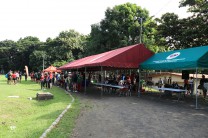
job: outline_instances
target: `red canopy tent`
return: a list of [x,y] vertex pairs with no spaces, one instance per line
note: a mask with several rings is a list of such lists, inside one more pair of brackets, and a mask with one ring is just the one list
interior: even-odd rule
[[59,70],[55,67],[54,66],[50,66],[43,71],[45,72],[61,72],[61,70]]
[[58,68],[61,70],[76,69],[84,68],[87,67],[89,71],[90,70],[100,70],[99,66],[100,67],[104,67],[106,69],[114,68],[129,69],[137,68],[139,67],[138,65],[153,55],[154,53],[148,49],[142,44],[135,44],[137,45],[133,45],[117,49],[106,52],[99,54],[90,56],[80,59],[73,61]]
[[[142,44],[138,44],[134,45],[124,47],[99,54],[90,56],[73,61],[58,68],[61,70],[70,70],[68,69],[75,70],[75,69],[84,70],[86,74],[86,70],[91,71],[97,71],[101,70],[102,73],[103,70],[118,69],[135,69],[139,68],[141,62],[142,63],[143,62],[153,55],[154,53],[148,49]],[[86,79],[85,81],[85,94],[86,92]],[[102,96],[102,92],[101,90],[101,94]]]

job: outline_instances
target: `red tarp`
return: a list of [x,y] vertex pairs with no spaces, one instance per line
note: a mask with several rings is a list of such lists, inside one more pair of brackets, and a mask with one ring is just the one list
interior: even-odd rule
[[49,66],[48,68],[43,71],[46,72],[61,72],[61,70],[57,70],[57,68],[53,66]]
[[81,59],[79,59],[64,65],[59,68],[60,70],[75,69],[86,67],[89,68],[98,67],[103,66],[101,67],[116,68],[138,68],[140,63],[144,61],[153,55],[154,53],[148,49],[142,44],[138,44],[130,46],[129,46],[117,49],[103,53],[86,57]]

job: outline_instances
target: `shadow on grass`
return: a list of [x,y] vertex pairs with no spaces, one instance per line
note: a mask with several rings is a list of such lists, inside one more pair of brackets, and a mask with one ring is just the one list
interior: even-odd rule
[[40,89],[28,89],[26,90],[34,91],[38,92],[42,90]]
[[58,101],[54,99],[56,98],[44,100],[37,100],[36,97],[32,97],[32,99],[38,101],[34,104],[37,106],[46,106],[56,103],[62,102],[63,101]]

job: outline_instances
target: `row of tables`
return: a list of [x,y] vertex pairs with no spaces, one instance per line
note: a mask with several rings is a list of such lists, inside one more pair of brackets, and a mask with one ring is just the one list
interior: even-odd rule
[[[170,88],[166,88],[162,87],[164,88],[154,88],[160,92],[160,97],[161,97],[163,93],[164,95],[164,91],[168,91],[172,93],[176,93],[178,97],[178,101],[183,97],[185,97],[185,93],[188,91],[183,89]],[[119,89],[124,89],[128,90],[129,86],[127,84],[126,86],[120,85],[107,84],[103,83],[92,83],[95,85],[103,88],[101,95],[103,95],[104,89],[105,88],[110,88],[114,89],[112,88]],[[206,83],[204,87],[207,89],[208,89],[208,83]]]
[[[169,88],[156,88],[160,93],[160,98],[161,96],[164,92],[165,91],[170,91],[172,93],[177,93],[178,95],[178,102],[182,97],[182,96],[186,94],[184,93],[188,90],[181,89]],[[95,85],[103,88],[103,92],[105,87],[120,89],[128,89],[128,86],[116,85],[111,84],[99,83],[92,83]]]
[[126,86],[118,85],[109,84],[101,83],[93,83],[94,85],[107,87],[116,88],[120,89],[127,88]]
[[113,90],[113,88],[121,90],[123,89],[127,89],[128,91],[128,86],[118,85],[109,84],[101,83],[92,83],[95,85],[103,88],[101,95],[103,95],[104,89],[105,88],[112,88]]
[[178,97],[178,102],[182,97],[183,95],[185,98],[185,93],[187,90],[182,89],[168,88],[156,88],[157,90],[162,91],[163,91],[163,92],[160,93],[160,98],[162,94],[163,93],[164,93],[164,91],[169,91],[172,93],[177,93]]

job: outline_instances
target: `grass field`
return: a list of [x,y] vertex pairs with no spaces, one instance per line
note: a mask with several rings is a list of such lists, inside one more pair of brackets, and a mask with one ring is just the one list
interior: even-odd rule
[[[31,80],[25,81],[23,80],[22,82],[15,85],[8,85],[4,76],[5,75],[0,75],[0,138],[37,138],[41,136],[43,132],[47,129],[72,100],[70,96],[66,94],[64,90],[60,88],[55,87],[48,89],[43,92],[50,92],[54,95],[54,99],[48,100],[37,101],[35,98],[37,93],[41,92],[39,84],[29,81]],[[75,96],[75,101],[71,107],[61,120],[59,124],[48,134],[47,138],[62,138],[69,137],[74,126],[74,122],[78,115],[80,110],[80,104],[77,98]],[[19,98],[11,98],[7,96],[19,96]],[[28,99],[28,97],[32,97],[32,100]]]

